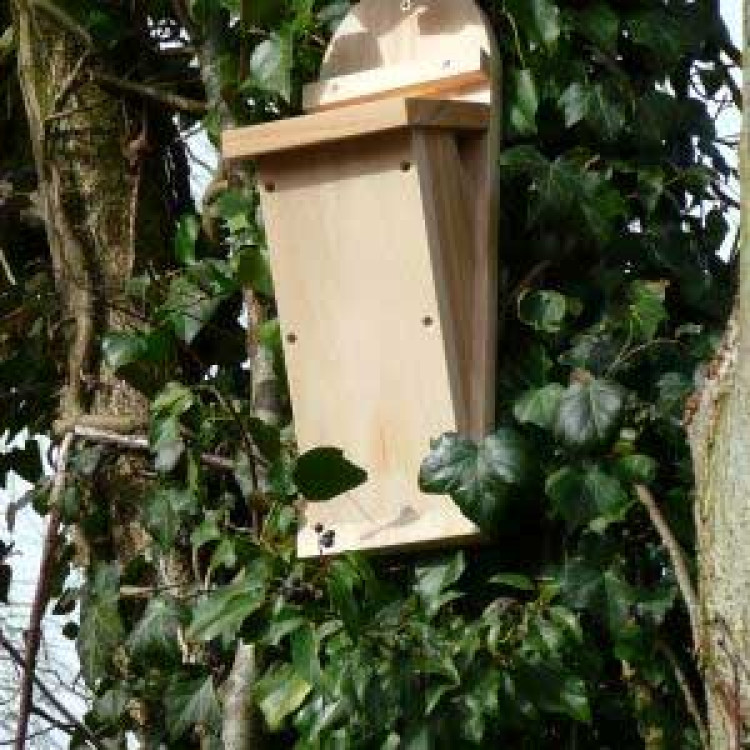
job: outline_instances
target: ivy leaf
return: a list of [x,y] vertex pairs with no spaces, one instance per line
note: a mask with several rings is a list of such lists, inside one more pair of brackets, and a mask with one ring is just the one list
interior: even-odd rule
[[235,270],[235,278],[238,284],[252,289],[260,294],[270,297],[274,295],[274,290],[269,259],[259,246],[250,246],[242,249],[232,258],[232,264]]
[[599,2],[593,5],[573,14],[574,24],[578,31],[601,48],[611,53],[616,51],[620,28],[619,16],[605,3]]
[[539,106],[539,98],[532,71],[527,69],[511,71],[509,84],[510,88],[509,99],[511,103],[509,109],[509,118],[511,127],[517,136],[523,137],[537,133],[536,117]]
[[187,344],[192,343],[217,310],[221,302],[221,298],[210,291],[203,288],[184,276],[179,276],[172,281],[165,307],[166,317],[170,323],[177,337]]
[[668,319],[665,303],[667,282],[637,281],[630,286],[629,294],[630,298],[629,310],[635,333],[640,340],[647,342],[653,341],[661,324]]
[[533,424],[548,431],[553,428],[561,400],[566,389],[559,383],[551,383],[541,388],[530,390],[523,394],[516,402],[514,406],[514,415],[517,421],[522,424]]
[[307,500],[315,502],[326,501],[343,494],[359,486],[367,481],[367,472],[348,461],[340,449],[332,448],[318,448],[307,452],[298,458],[294,474],[294,481],[299,491]]
[[624,408],[624,393],[620,386],[610,381],[593,379],[589,377],[583,382],[577,382],[570,386],[562,397],[555,423],[555,431],[559,439],[568,447],[577,450],[584,450],[601,445],[611,438],[616,430]]
[[196,259],[195,250],[200,231],[200,226],[198,217],[193,214],[184,214],[178,221],[175,236],[175,253],[178,261],[184,265],[191,265],[195,263]]
[[92,710],[97,722],[110,727],[117,727],[126,710],[131,697],[128,691],[120,688],[112,688],[99,697],[95,699]]
[[[291,35],[273,32],[269,38],[259,44],[255,49],[250,61],[250,84],[268,92],[279,95],[287,102],[291,101],[292,83],[292,42]],[[243,89],[247,88],[247,84],[243,84]]]
[[144,524],[150,533],[165,552],[174,547],[181,529],[186,522],[198,509],[197,499],[190,489],[171,487],[157,487],[147,498],[143,513]]
[[652,483],[656,478],[658,471],[658,464],[656,460],[646,455],[634,454],[619,459],[615,466],[615,472],[624,482],[648,484]]
[[166,710],[166,722],[168,731],[171,738],[178,739],[194,728],[199,725],[205,729],[218,731],[221,721],[221,711],[212,678],[188,681],[175,679],[167,690],[164,701]]
[[184,611],[175,600],[164,597],[159,597],[150,601],[143,616],[138,622],[128,638],[127,644],[135,657],[145,661],[152,658],[158,661],[165,658],[172,659],[179,659],[180,653],[178,638],[179,630],[185,623]]
[[519,300],[519,319],[536,330],[548,333],[558,333],[562,330],[562,326],[567,310],[567,301],[564,295],[554,291],[535,291],[524,293]]
[[465,571],[466,566],[464,552],[460,552],[445,559],[429,565],[417,567],[415,571],[416,582],[414,586],[415,591],[425,603],[429,615],[433,617],[442,606],[458,596],[455,592],[444,593],[457,582]]
[[502,519],[515,487],[520,485],[528,478],[528,464],[527,449],[520,435],[509,429],[503,429],[478,443],[454,434],[447,434],[433,442],[431,452],[422,464],[419,481],[422,491],[432,494],[450,494],[466,517],[476,523],[482,530],[489,531],[494,530]]
[[632,506],[632,501],[618,479],[605,473],[600,467],[591,467],[582,472],[570,467],[565,467],[549,477],[546,484],[546,493],[552,501],[556,514],[565,520],[570,530],[575,530],[584,525],[589,525],[594,531],[603,532],[608,524],[623,520],[628,510]]
[[312,690],[312,686],[297,673],[292,665],[284,664],[273,668],[256,683],[254,691],[255,698],[269,728],[273,732],[279,731],[282,727],[285,719],[300,708]]
[[506,6],[520,28],[527,30],[532,39],[548,48],[554,47],[561,34],[561,24],[560,11],[556,4],[548,0],[507,0]]
[[566,127],[570,128],[587,119],[593,128],[607,140],[615,140],[626,123],[626,119],[620,107],[609,99],[602,84],[582,84],[577,82],[572,84],[564,91],[559,100],[559,104],[563,111],[565,118]]
[[83,673],[88,684],[95,685],[108,674],[110,661],[116,649],[122,643],[125,633],[124,627],[119,611],[119,585],[117,572],[114,566],[99,564],[96,568],[82,603],[81,622],[76,645]]
[[190,639],[207,642],[219,637],[230,639],[234,638],[246,619],[264,605],[266,597],[269,573],[267,566],[259,560],[234,582],[213,592],[195,608],[192,621],[188,632]]

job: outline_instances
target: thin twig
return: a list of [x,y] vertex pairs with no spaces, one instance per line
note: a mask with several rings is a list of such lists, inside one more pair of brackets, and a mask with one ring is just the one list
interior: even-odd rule
[[671,666],[676,681],[683,695],[688,713],[692,719],[699,734],[702,747],[706,750],[710,749],[709,733],[697,700],[686,676],[676,656],[672,650],[667,644],[660,641],[658,644],[658,648],[663,654]]
[[59,452],[56,473],[49,499],[50,510],[47,529],[32,608],[29,617],[29,625],[25,635],[26,644],[25,653],[25,666],[20,687],[19,713],[15,746],[16,750],[24,750],[30,714],[33,702],[33,688],[36,665],[41,639],[41,623],[49,596],[49,586],[57,551],[61,520],[59,500],[65,485],[67,460],[75,438],[74,433],[68,433],[63,439]]
[[[107,750],[104,746],[91,731],[87,726],[74,716],[36,674],[33,675],[34,682],[41,693],[55,710],[63,716],[67,721],[76,726],[85,737],[88,742],[99,750]],[[0,632],[0,645],[9,655],[11,659],[19,668],[24,674],[26,671],[26,662],[21,654],[6,637],[1,629]]]
[[124,79],[101,71],[94,70],[90,72],[91,79],[104,87],[113,88],[123,92],[132,94],[166,106],[172,109],[198,115],[205,115],[209,110],[206,102],[193,99],[172,93],[163,91],[157,87]]
[[[76,425],[72,429],[76,437],[104,445],[110,445],[138,452],[148,452],[150,447],[148,438],[143,436],[119,434],[84,426]],[[233,460],[212,454],[202,453],[199,460],[208,467],[227,472],[233,472],[236,468]]]
[[668,553],[672,563],[679,588],[685,602],[689,618],[692,637],[693,647],[696,653],[700,650],[699,610],[697,593],[691,578],[684,552],[658,506],[650,490],[644,485],[635,485],[636,492],[640,501],[646,509],[651,521]]

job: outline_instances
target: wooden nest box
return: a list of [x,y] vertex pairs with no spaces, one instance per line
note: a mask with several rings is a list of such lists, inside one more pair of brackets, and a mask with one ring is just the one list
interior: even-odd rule
[[223,154],[226,159],[256,161],[300,450],[333,445],[369,473],[366,484],[328,503],[307,505],[298,548],[302,558],[320,555],[317,527],[335,531],[335,545],[325,553],[359,550],[391,550],[459,543],[477,536],[477,530],[448,498],[423,495],[418,488],[418,471],[432,439],[451,431],[482,438],[493,426],[496,347],[496,154],[499,138],[492,35],[474,0],[362,0],[343,21],[328,47],[320,81],[305,88],[305,116],[224,133]]

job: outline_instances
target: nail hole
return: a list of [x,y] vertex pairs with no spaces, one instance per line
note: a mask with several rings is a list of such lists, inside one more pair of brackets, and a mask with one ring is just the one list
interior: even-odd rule
[[443,69],[449,69],[451,66],[451,61],[450,59],[443,61]]
[[422,321],[424,326],[427,327],[432,327],[434,323],[433,317],[429,316],[425,316]]
[[266,192],[271,193],[275,192],[276,188],[276,187],[275,183],[271,182],[269,182],[265,184],[265,188]]
[[296,344],[298,340],[297,334],[291,333],[287,335],[287,339],[288,343],[292,344]]
[[409,172],[412,166],[411,162],[407,161],[403,161],[400,166],[402,172]]

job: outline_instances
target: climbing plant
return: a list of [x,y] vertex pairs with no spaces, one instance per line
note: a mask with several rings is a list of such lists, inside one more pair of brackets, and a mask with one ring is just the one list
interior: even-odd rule
[[[54,484],[42,478],[34,441],[0,457],[0,479],[11,470],[38,484],[28,499],[62,523],[42,597],[56,613],[72,614],[66,635],[75,640],[92,703],[80,726],[72,730],[71,747],[120,747],[129,732],[145,747],[450,748],[699,748],[707,742],[695,637],[693,471],[686,435],[696,393],[719,344],[734,297],[736,260],[728,213],[735,204],[733,160],[716,129],[716,113],[740,102],[732,75],[739,56],[712,0],[489,0],[483,4],[497,34],[504,66],[501,235],[497,251],[503,275],[497,430],[479,444],[455,435],[436,436],[418,478],[425,492],[447,493],[486,534],[486,545],[461,551],[368,559],[358,556],[300,562],[293,553],[300,498],[326,499],[361,481],[361,473],[333,445],[297,455],[264,233],[251,169],[219,169],[199,206],[187,194],[188,135],[202,129],[216,145],[222,128],[291,116],[299,111],[301,85],[315,76],[327,38],[350,4],[309,0],[133,2],[13,0],[13,19],[1,8],[0,87],[8,105],[0,122],[2,187],[0,211],[0,426],[10,435],[74,436]],[[93,282],[84,382],[69,363],[82,329],[67,281],[49,256],[49,227],[69,226],[84,245],[84,277],[105,263],[108,249],[82,237],[99,219],[81,201],[93,192],[46,203],[48,171],[81,159],[83,183],[99,170],[133,186],[121,226],[135,226],[128,271],[103,292]],[[116,136],[121,168],[85,150],[81,106],[97,106],[101,92],[128,111]],[[62,48],[60,86],[42,98],[44,70],[19,78],[30,39],[51,53]],[[48,108],[42,121],[21,128],[22,90]],[[68,583],[75,569],[83,573],[82,586]]]

